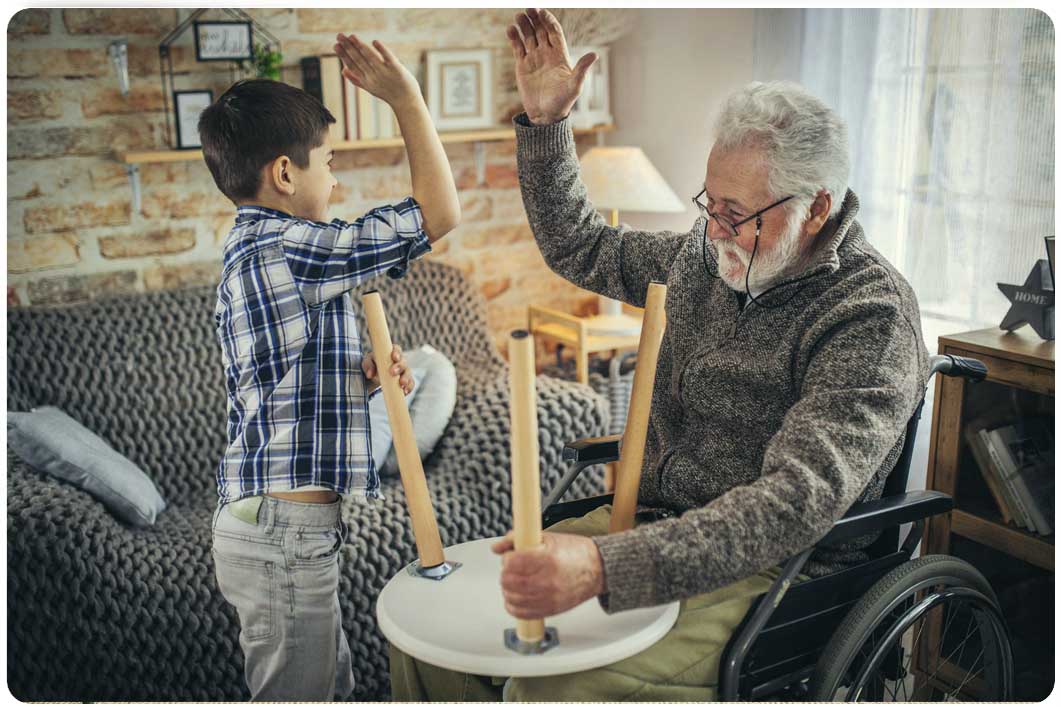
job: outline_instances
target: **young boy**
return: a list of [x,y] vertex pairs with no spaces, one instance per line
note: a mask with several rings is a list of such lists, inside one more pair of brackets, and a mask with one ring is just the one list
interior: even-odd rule
[[[350,289],[383,272],[396,279],[437,240],[457,225],[461,214],[452,173],[416,81],[384,45],[339,34],[335,48],[344,63],[344,77],[388,103],[396,114],[409,158],[413,195],[397,204],[377,207],[355,221],[325,220],[330,194],[337,183],[329,168],[333,154],[327,127],[336,120],[318,100],[294,87],[264,79],[238,82],[201,114],[199,126],[205,159],[219,189],[237,205],[237,220],[224,245],[224,266],[215,318],[223,354],[228,393],[228,447],[218,469],[219,505],[213,520],[213,554],[219,588],[239,614],[247,683],[253,700],[316,701],[347,698],[353,690],[350,650],[342,628],[338,592],[338,555],[347,531],[340,517],[340,496],[357,490],[378,498],[379,478],[372,463],[368,421],[368,384],[378,387],[372,353],[363,354]],[[407,395],[413,379],[397,346],[388,355]]]

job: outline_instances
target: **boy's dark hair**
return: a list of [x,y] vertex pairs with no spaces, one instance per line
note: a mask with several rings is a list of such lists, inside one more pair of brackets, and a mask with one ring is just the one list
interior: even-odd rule
[[309,152],[323,143],[325,131],[337,120],[318,99],[300,89],[281,82],[265,79],[251,79],[236,82],[220,98],[201,113],[198,126],[205,161],[220,191],[233,201],[253,199],[260,189],[262,167],[283,154],[289,156],[298,167],[305,168],[309,163]]

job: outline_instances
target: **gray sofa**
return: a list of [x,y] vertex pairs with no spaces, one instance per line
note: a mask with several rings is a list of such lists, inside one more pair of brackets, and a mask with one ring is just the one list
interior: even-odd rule
[[[237,616],[217,590],[210,552],[210,518],[216,504],[215,469],[225,444],[226,401],[220,353],[214,330],[215,289],[206,287],[106,299],[70,307],[14,309],[8,315],[8,407],[19,411],[46,404],[58,406],[141,466],[153,479],[169,506],[149,530],[124,526],[88,494],[27,467],[8,450],[8,686],[20,700],[244,700],[248,695],[243,678]],[[381,290],[394,341],[406,348],[429,342],[453,360],[458,374],[458,403],[445,435],[424,465],[445,546],[506,532],[510,514],[508,370],[487,332],[482,297],[456,270],[434,263],[418,261],[402,281],[378,278],[365,286]],[[389,700],[386,642],[375,625],[375,599],[385,582],[416,556],[399,480],[384,480],[384,501],[346,498],[343,513],[351,531],[340,558],[343,621],[353,652],[357,700]],[[552,486],[562,472],[561,452],[564,441],[607,432],[606,402],[587,387],[540,376],[537,385],[543,490]],[[599,490],[599,474],[584,474],[572,492],[584,496]]]

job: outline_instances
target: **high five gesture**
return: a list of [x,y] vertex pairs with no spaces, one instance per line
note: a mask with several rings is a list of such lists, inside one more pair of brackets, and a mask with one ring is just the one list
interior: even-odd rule
[[516,24],[508,26],[507,33],[516,63],[516,77],[518,89],[527,115],[532,123],[542,125],[556,122],[567,116],[578,97],[587,72],[598,57],[593,51],[580,58],[572,68],[563,31],[558,21],[548,10],[529,9],[516,15]]

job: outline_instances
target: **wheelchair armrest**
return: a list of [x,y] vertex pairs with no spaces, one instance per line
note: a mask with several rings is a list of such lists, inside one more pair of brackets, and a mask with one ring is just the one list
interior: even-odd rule
[[620,455],[621,442],[622,434],[609,436],[586,438],[567,443],[564,447],[561,460],[582,463],[605,463],[618,460]]
[[950,511],[954,504],[952,497],[937,491],[921,491],[904,493],[852,506],[844,517],[835,523],[833,527],[818,544],[832,544]]

